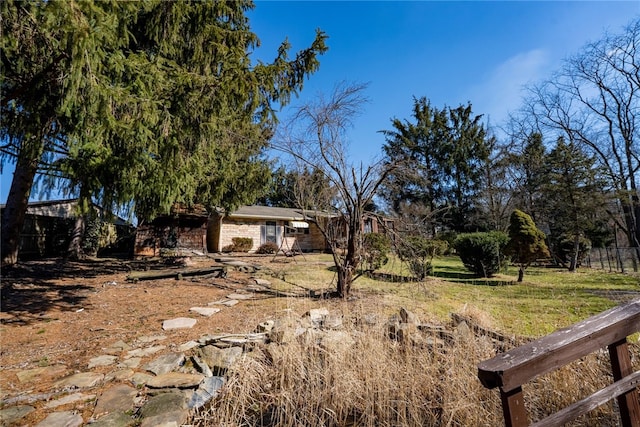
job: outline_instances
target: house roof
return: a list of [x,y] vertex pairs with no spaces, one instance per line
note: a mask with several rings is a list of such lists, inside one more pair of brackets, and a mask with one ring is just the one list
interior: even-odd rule
[[[34,201],[28,203],[27,214],[37,216],[63,218],[74,218],[76,214],[77,199],[60,199],[62,200]],[[114,214],[110,222],[117,225],[131,225],[127,221]],[[104,209],[93,203],[94,208],[100,211],[104,212]],[[7,205],[4,204],[0,205],[0,209],[4,209]]]
[[251,205],[253,206],[243,206],[227,215],[231,218],[254,218],[267,219],[297,221],[302,221],[306,218],[300,210],[291,208],[273,207]]
[[304,210],[296,208],[291,208],[275,207],[251,205],[252,206],[242,206],[227,215],[228,217],[233,218],[271,219],[274,220],[300,221],[304,221],[310,218],[327,217],[334,217],[338,215],[320,211],[308,210]]

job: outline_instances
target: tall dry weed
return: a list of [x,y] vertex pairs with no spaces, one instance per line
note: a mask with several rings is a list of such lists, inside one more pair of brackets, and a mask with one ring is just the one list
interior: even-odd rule
[[[311,328],[286,345],[273,343],[253,348],[234,369],[221,393],[206,410],[200,412],[192,422],[197,426],[276,426],[281,427],[388,426],[504,426],[498,390],[486,390],[477,379],[477,363],[495,355],[495,346],[488,338],[454,333],[454,342],[444,343],[436,336],[414,331],[420,338],[400,342],[390,339],[383,324],[367,325],[351,321],[343,330],[326,333]],[[584,358],[569,366],[523,386],[531,421],[537,420],[604,386],[611,380],[607,355],[597,354]],[[588,426],[617,426],[615,404],[609,404],[576,421],[573,425]],[[633,345],[634,359],[638,358],[638,347]]]

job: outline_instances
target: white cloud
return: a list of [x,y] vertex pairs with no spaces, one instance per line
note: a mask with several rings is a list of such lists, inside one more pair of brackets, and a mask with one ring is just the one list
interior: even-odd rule
[[520,105],[522,99],[524,86],[548,76],[550,69],[550,56],[548,52],[542,49],[535,49],[511,57],[496,66],[489,74],[485,80],[472,87],[469,99],[473,100],[474,111],[478,113],[483,114],[491,120],[491,124],[497,125],[508,117],[508,113],[517,109]]

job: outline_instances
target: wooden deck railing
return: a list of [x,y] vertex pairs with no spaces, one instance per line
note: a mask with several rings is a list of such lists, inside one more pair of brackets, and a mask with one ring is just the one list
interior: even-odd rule
[[640,403],[637,387],[640,383],[640,371],[633,372],[627,341],[628,336],[640,331],[640,299],[616,307],[568,327],[482,362],[478,366],[478,377],[485,387],[490,388],[499,387],[505,423],[507,427],[529,426],[524,400],[522,385],[540,375],[551,372],[577,359],[607,346],[610,357],[614,383],[532,425],[537,427],[544,426],[560,426],[594,409],[615,397],[618,403],[622,427],[640,427]]

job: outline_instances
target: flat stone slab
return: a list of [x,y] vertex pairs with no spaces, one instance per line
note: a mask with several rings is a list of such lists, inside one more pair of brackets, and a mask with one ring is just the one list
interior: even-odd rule
[[93,399],[97,396],[93,394],[74,393],[52,401],[47,402],[45,405],[46,408],[53,408],[75,402],[81,401],[85,401]]
[[124,341],[120,340],[116,342],[103,349],[106,353],[112,355],[116,355],[131,349],[131,346],[127,344]]
[[186,406],[186,398],[183,392],[171,392],[167,393],[162,393],[156,396],[151,397],[140,410],[141,422],[140,427],[178,426],[183,425],[188,419],[189,412]]
[[58,387],[69,387],[84,388],[93,387],[97,385],[104,379],[104,375],[102,374],[91,372],[85,372],[72,375],[64,378],[54,384]]
[[141,357],[132,357],[127,359],[126,359],[121,362],[118,364],[118,368],[128,368],[132,369],[136,368],[140,365],[141,361]]
[[253,295],[251,294],[246,294],[234,293],[226,296],[228,299],[233,300],[248,300],[253,298]]
[[188,403],[188,407],[191,409],[197,409],[202,407],[217,395],[219,390],[225,383],[225,377],[213,376],[211,377],[205,378],[196,391],[191,397]]
[[188,374],[176,372],[172,372],[153,377],[147,382],[146,386],[153,388],[196,388],[204,378],[204,376],[199,374]]
[[271,286],[271,282],[269,280],[258,278],[256,278],[254,279],[257,285],[264,286],[268,287]]
[[88,366],[89,369],[102,366],[109,366],[115,364],[118,358],[117,356],[113,355],[101,355],[90,359]]
[[21,405],[19,406],[15,406],[9,407],[5,409],[0,410],[0,425],[12,425],[16,423],[23,418],[35,410],[35,408],[31,406],[27,405]]
[[162,327],[163,330],[182,329],[191,328],[197,323],[197,319],[181,317],[179,318],[170,319],[164,321]]
[[138,386],[147,384],[150,381],[155,377],[152,375],[140,372],[136,372],[131,378],[131,382],[135,385]]
[[223,305],[229,307],[231,307],[237,305],[239,302],[239,300],[235,299],[222,299],[224,300],[220,300],[213,302],[212,302],[207,305]]
[[128,369],[119,369],[115,371],[108,373],[105,377],[105,382],[116,381],[126,381],[130,380],[135,373],[134,369]]
[[219,312],[220,310],[219,308],[205,307],[193,307],[189,309],[191,311],[207,317],[211,316],[214,314]]
[[18,378],[21,383],[31,382],[32,381],[41,379],[44,377],[54,377],[64,375],[67,371],[67,367],[64,365],[53,365],[55,366],[42,367],[21,371],[16,374]]
[[196,341],[189,341],[187,342],[182,344],[178,347],[178,351],[185,352],[189,350],[199,346],[200,344]]
[[157,341],[161,341],[166,339],[168,337],[165,335],[154,335],[150,336],[146,336],[138,337],[136,340],[137,343],[143,343],[145,344]]
[[159,346],[154,346],[146,348],[132,350],[128,351],[127,356],[127,358],[136,357],[144,357],[149,356],[158,352],[165,349],[167,347],[164,345],[157,345]]
[[83,423],[83,419],[81,415],[70,411],[63,412],[54,412],[48,415],[44,420],[39,423],[34,426],[36,427],[80,427]]
[[98,397],[92,418],[100,418],[106,415],[114,413],[125,413],[125,412],[134,410],[134,399],[137,395],[138,391],[134,388],[125,384],[118,384],[106,390]]
[[182,353],[168,353],[159,357],[145,365],[144,369],[157,375],[165,374],[174,370],[179,367],[183,365],[185,361],[185,355]]
[[130,416],[123,412],[115,412],[104,416],[95,421],[91,422],[89,425],[92,427],[126,427],[130,426],[135,425],[135,420]]

